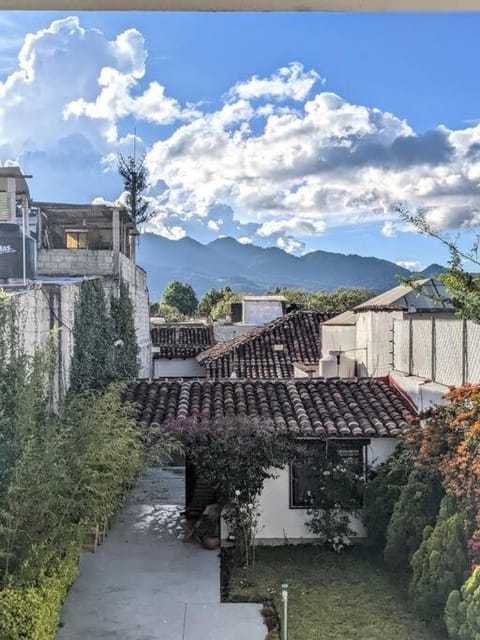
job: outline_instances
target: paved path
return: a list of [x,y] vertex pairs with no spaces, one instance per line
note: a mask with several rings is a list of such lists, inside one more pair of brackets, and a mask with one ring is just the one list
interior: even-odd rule
[[96,553],[82,553],[79,577],[71,589],[63,608],[61,617],[62,625],[57,634],[57,640],[264,640],[267,631],[259,614],[260,606],[253,604],[220,604],[219,557],[217,551],[207,551],[193,543],[185,543],[181,540],[183,528],[180,513],[183,509],[184,493],[183,468],[151,469],[140,479],[125,508],[116,519],[109,536]]

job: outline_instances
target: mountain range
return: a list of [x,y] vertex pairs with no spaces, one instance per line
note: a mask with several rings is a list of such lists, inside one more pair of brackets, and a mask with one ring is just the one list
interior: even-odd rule
[[[170,281],[177,280],[190,283],[199,297],[212,288],[221,288],[228,285],[235,291],[261,294],[276,286],[303,288],[310,290],[326,289],[331,290],[341,286],[350,287],[367,287],[379,293],[398,284],[397,276],[410,277],[412,272],[392,262],[374,257],[365,257],[317,250],[298,257],[276,247],[264,248],[249,244],[243,244],[230,237],[219,238],[207,244],[203,244],[189,237],[174,241],[152,233],[145,233],[140,236],[136,262],[147,271],[151,300],[158,300],[163,290]],[[432,264],[421,273],[430,276],[443,271],[443,266]]]

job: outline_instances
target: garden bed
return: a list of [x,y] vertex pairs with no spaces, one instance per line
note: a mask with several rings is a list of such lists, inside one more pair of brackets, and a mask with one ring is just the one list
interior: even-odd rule
[[442,635],[430,629],[411,612],[404,592],[378,561],[364,547],[355,547],[342,554],[337,554],[323,547],[303,546],[259,547],[255,575],[248,574],[230,561],[228,553],[223,555],[224,598],[229,601],[242,601],[263,602],[281,612],[281,583],[289,583],[289,640],[442,640]]

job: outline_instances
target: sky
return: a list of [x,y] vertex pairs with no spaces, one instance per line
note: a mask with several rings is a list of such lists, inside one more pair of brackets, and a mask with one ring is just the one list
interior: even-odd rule
[[298,255],[317,249],[385,258],[414,269],[448,260],[448,253],[438,241],[420,236],[395,213],[399,203],[411,210],[423,209],[431,225],[454,238],[460,232],[466,247],[473,239],[480,219],[480,89],[476,71],[480,52],[480,14],[208,13],[0,12],[0,164],[19,164],[30,179],[31,195],[38,201],[91,202],[122,202],[125,196],[116,168],[118,154],[132,154],[135,131],[137,154],[144,154],[150,185],[147,195],[155,214],[147,229],[176,240],[188,235],[204,243],[222,236],[233,236],[241,242],[277,247]]

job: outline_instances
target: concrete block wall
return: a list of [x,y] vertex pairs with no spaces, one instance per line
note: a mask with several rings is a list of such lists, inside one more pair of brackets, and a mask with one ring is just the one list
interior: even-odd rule
[[73,249],[43,249],[38,252],[37,259],[37,274],[41,276],[93,276],[98,275],[111,276],[114,272],[114,256],[113,251],[103,250]]

